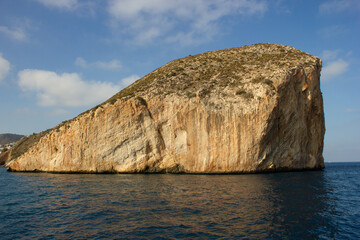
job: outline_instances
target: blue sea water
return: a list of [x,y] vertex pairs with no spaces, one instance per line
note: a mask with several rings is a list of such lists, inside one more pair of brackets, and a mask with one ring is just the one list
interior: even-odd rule
[[326,165],[326,169],[322,171],[294,172],[269,174],[234,175],[215,175],[129,174],[99,175],[28,173],[12,173],[0,168],[0,239],[184,239],[352,239],[360,239],[360,163],[332,163]]

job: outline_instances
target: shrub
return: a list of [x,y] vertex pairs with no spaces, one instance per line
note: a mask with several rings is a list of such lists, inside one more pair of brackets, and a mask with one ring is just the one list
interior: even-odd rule
[[262,76],[259,76],[252,80],[253,83],[259,83],[263,81],[264,80],[266,79]]
[[113,98],[109,100],[110,104],[113,105],[117,100],[117,98]]
[[211,91],[210,89],[203,89],[199,92],[199,96],[202,97],[203,97],[209,94]]
[[231,81],[230,86],[234,87],[238,85],[238,83],[236,82],[232,82]]
[[141,97],[137,97],[137,99],[140,103],[142,105],[147,106],[147,103],[145,99]]
[[186,95],[189,99],[190,98],[196,97],[196,94],[195,93],[187,92]]
[[265,79],[264,83],[268,85],[272,85],[273,83],[274,82],[269,79]]
[[272,81],[268,79],[267,79],[263,82],[269,86],[273,89],[275,89],[275,87],[273,85],[273,81]]
[[246,94],[246,91],[243,89],[239,89],[241,90],[236,91],[236,95],[241,95]]
[[252,98],[255,96],[251,93],[247,93],[243,95],[246,99]]
[[243,89],[239,89],[236,93],[236,95],[239,95],[247,99],[255,97],[254,96],[251,92],[247,92]]

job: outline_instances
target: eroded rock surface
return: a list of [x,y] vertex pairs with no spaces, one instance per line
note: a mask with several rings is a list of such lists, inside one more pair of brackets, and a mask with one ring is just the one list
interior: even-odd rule
[[104,103],[49,131],[35,144],[19,157],[7,164],[11,171],[87,172],[161,172],[212,173],[236,173],[312,169],[320,169],[324,167],[323,155],[323,139],[325,130],[322,97],[320,89],[320,79],[321,61],[317,58],[288,46],[272,44],[259,44],[243,47],[209,52],[172,61],[139,80]]

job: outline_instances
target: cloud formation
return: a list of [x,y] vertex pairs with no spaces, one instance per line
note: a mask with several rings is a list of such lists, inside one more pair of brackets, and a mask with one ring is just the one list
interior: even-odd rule
[[335,25],[331,26],[328,26],[319,30],[318,33],[321,37],[328,38],[326,39],[331,38],[341,36],[349,32],[349,29],[346,27],[348,26],[340,25]]
[[8,61],[4,58],[2,57],[2,53],[0,53],[0,82],[3,81],[8,74],[10,70],[10,65],[9,61]]
[[40,106],[58,106],[69,107],[88,106],[100,103],[113,95],[120,90],[121,86],[105,82],[87,82],[81,79],[79,75],[75,73],[68,73],[58,74],[54,72],[34,69],[28,69],[18,72],[18,83],[23,91],[35,92]]
[[323,69],[321,75],[321,80],[324,81],[328,81],[344,73],[348,70],[348,66],[349,66],[348,62],[347,62],[342,59],[338,59],[327,64]]
[[218,25],[221,20],[228,16],[245,15],[250,16],[256,14],[262,15],[267,9],[266,1],[262,0],[184,0],[180,1],[174,0],[109,0],[108,11],[113,20],[113,26],[124,36],[130,36],[130,40],[134,43],[139,44],[143,44],[151,42],[155,40],[165,40],[165,42],[174,42],[186,45],[197,43],[208,40],[216,34]]
[[341,13],[339,12],[350,11],[360,11],[360,1],[358,0],[330,0],[332,1],[327,1],[321,4],[320,3],[319,9],[320,13],[324,14]]
[[121,80],[122,85],[125,87],[129,86],[130,85],[140,78],[138,75],[134,74],[135,75],[132,75]]
[[326,61],[331,60],[332,60],[336,59],[338,55],[340,52],[340,50],[323,50],[321,56],[322,60]]
[[11,29],[5,26],[0,26],[0,32],[15,40],[21,41],[26,39],[27,37],[24,29],[20,27],[18,27]]
[[76,0],[35,0],[38,2],[42,4],[47,7],[53,8],[57,8],[65,10],[72,10],[76,9],[78,5],[78,1]]
[[99,61],[95,62],[89,63],[84,59],[80,57],[78,57],[75,61],[75,65],[85,68],[92,67],[94,67],[106,70],[120,70],[122,67],[121,61],[114,59],[108,62]]

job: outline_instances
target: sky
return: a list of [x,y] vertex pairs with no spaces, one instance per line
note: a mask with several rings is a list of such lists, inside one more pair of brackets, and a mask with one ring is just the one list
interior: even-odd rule
[[323,62],[321,77],[321,89],[323,93],[326,129],[324,155],[326,162],[350,161],[360,161],[360,0],[354,0],[215,0],[29,0],[0,0],[0,133],[12,133],[28,135],[51,128],[65,120],[71,119],[86,110],[104,101],[131,83],[172,60],[213,50],[236,47],[258,43],[276,43],[291,46],[321,58]]

